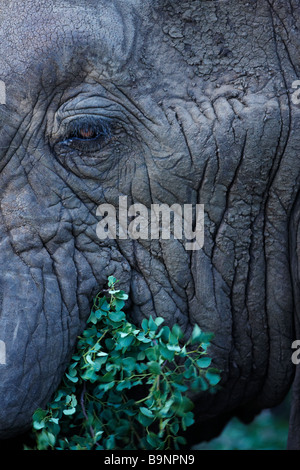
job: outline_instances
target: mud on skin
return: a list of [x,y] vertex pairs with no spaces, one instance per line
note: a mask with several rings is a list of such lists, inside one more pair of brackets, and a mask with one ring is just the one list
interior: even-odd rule
[[[236,415],[248,420],[263,408],[278,404],[288,392],[294,376],[290,345],[298,333],[299,285],[298,259],[299,109],[290,100],[292,82],[299,78],[299,1],[187,1],[93,0],[83,1],[3,0],[0,16],[0,78],[5,84],[5,103],[0,105],[0,332],[0,340],[6,344],[6,362],[0,365],[0,438],[18,435],[30,427],[32,412],[47,401],[59,383],[77,337],[88,317],[92,297],[103,287],[109,274],[121,280],[121,287],[131,296],[127,311],[137,325],[144,317],[162,315],[170,325],[178,322],[188,337],[195,323],[216,334],[211,352],[216,367],[222,370],[222,391],[213,397],[195,395],[198,423],[192,434],[196,443],[217,433],[229,417]],[[202,251],[186,252],[181,240],[99,240],[96,235],[96,207],[105,202],[116,205],[120,196],[128,196],[128,204],[205,204],[205,243]],[[299,425],[293,421],[295,435]]]

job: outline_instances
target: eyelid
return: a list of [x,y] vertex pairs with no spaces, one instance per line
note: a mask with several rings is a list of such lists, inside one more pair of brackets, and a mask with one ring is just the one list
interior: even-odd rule
[[[58,139],[54,145],[61,145],[68,146],[69,148],[79,152],[83,152],[88,154],[92,154],[101,151],[109,141],[111,137],[111,123],[106,119],[101,118],[97,115],[96,119],[94,116],[82,116],[78,119],[74,119],[70,120],[65,128],[64,134]],[[80,138],[79,134],[81,129],[90,127],[94,132],[94,136],[91,138]]]
[[[62,144],[70,148],[81,152],[94,153],[101,151],[110,143],[117,143],[126,137],[136,135],[135,123],[127,109],[120,103],[114,100],[113,96],[107,99],[100,95],[90,94],[88,96],[80,92],[60,105],[52,115],[47,124],[47,135],[49,143],[52,148]],[[89,122],[100,129],[99,135],[91,139],[82,139],[78,138],[74,135],[83,122]],[[57,153],[63,149],[57,148]],[[102,132],[105,127],[106,133]],[[110,132],[106,130],[110,127]],[[73,134],[73,138],[70,138]]]
[[120,106],[111,100],[95,95],[84,96],[78,97],[79,96],[71,98],[60,106],[54,115],[53,130],[53,134],[57,134],[60,128],[64,127],[67,121],[80,118],[88,115],[105,119],[107,118],[111,118],[116,115],[120,114]]
[[[109,138],[111,133],[111,123],[109,120],[98,117],[90,116],[86,116],[79,119],[74,119],[69,122],[66,130],[66,134],[67,138],[80,140],[84,141],[94,140],[98,137],[102,136],[104,138]],[[81,139],[80,134],[82,130],[89,130],[93,131],[96,137],[90,138],[86,137]]]

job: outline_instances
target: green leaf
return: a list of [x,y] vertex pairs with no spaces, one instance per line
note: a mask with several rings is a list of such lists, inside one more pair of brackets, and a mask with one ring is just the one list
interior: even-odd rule
[[115,295],[116,299],[121,300],[127,300],[128,298],[128,296],[124,291],[120,290],[121,291],[117,291],[119,292]]
[[116,285],[117,279],[113,276],[109,276],[108,279],[108,287],[112,287],[115,283]]
[[158,326],[154,320],[153,319],[151,315],[148,321],[148,326],[151,332],[152,331],[156,331],[158,327]]
[[202,342],[202,347],[206,346],[206,347],[210,345],[211,340],[214,338],[214,334],[209,332],[202,332],[200,339],[201,344]]
[[182,339],[184,335],[183,331],[182,330],[179,325],[175,324],[172,329],[172,335],[178,339]]
[[92,361],[91,356],[92,355],[88,354],[86,356],[86,360],[89,364],[93,366],[94,365],[94,361]]
[[171,406],[174,404],[174,400],[173,398],[169,398],[171,399],[167,400],[164,406],[160,411],[160,416],[166,417],[167,416],[168,416]]
[[88,381],[92,383],[96,382],[98,379],[97,375],[96,374],[94,369],[92,368],[90,368],[86,370],[81,374],[81,378],[85,381]]
[[56,439],[54,435],[50,432],[48,432],[44,430],[43,433],[44,442],[51,446],[51,447],[55,445]]
[[198,325],[196,324],[194,327],[193,332],[192,330],[191,340],[190,340],[192,344],[196,343],[196,342],[200,343],[202,331]]
[[176,436],[175,438],[175,442],[181,445],[182,446],[186,445],[187,441],[186,440],[183,436]]
[[78,355],[74,354],[76,355],[72,355],[72,360],[76,361],[78,363],[79,360],[80,362],[81,357],[82,356]]
[[132,382],[130,380],[126,379],[124,380],[123,380],[117,384],[116,389],[118,391],[122,391],[126,389],[131,389],[132,387]]
[[114,322],[119,322],[125,320],[125,315],[123,311],[119,311],[115,312],[110,312],[108,315],[110,320],[112,320]]
[[122,310],[125,305],[125,302],[122,300],[120,300],[116,299],[114,303],[115,309],[117,311],[118,311]]
[[120,339],[117,344],[115,350],[117,351],[122,349],[123,353],[131,345],[134,340],[134,337],[130,336],[126,336],[126,337]]
[[181,417],[182,417],[188,412],[192,410],[194,406],[192,401],[186,396],[181,395],[181,394],[176,391],[174,394],[175,401],[174,406],[175,406],[176,414]]
[[72,408],[64,409],[63,411],[64,415],[71,415],[75,413],[76,412],[76,408],[74,407]]
[[191,389],[195,391],[203,391],[203,392],[208,390],[209,386],[205,379],[202,377],[197,377],[191,384]]
[[158,358],[158,351],[154,348],[150,346],[145,351],[146,356],[149,361],[154,361],[156,362]]
[[48,420],[50,421],[48,422],[54,422],[52,423],[58,424],[59,423],[59,419],[57,418],[52,418]]
[[117,292],[121,292],[118,290],[109,290],[109,294],[113,295],[119,293]]
[[110,305],[105,297],[100,297],[102,298],[97,298],[97,301],[95,301],[94,308],[97,312],[99,309],[99,315],[100,313],[100,312],[104,312],[104,313],[109,311],[110,309]]
[[137,336],[137,340],[143,343],[151,343],[152,340],[150,338],[146,337],[144,333],[142,332]]
[[153,432],[149,432],[147,435],[146,439],[148,443],[151,447],[152,449],[159,450],[163,444],[162,440],[155,434]]
[[187,427],[191,426],[195,422],[193,413],[190,411],[189,410],[182,418],[182,426],[185,431]]
[[157,336],[158,338],[159,336],[164,343],[168,343],[169,341],[170,336],[171,332],[169,327],[167,326],[163,326]]
[[177,420],[175,421],[170,425],[170,429],[172,433],[172,434],[177,435],[179,431],[180,427],[179,429],[179,424]]
[[220,382],[221,378],[219,374],[215,372],[209,371],[207,371],[205,375],[206,378],[211,386],[215,386],[216,385]]
[[43,421],[39,421],[39,422],[34,420],[33,423],[33,428],[36,430],[40,430],[44,428],[45,426],[45,422]]
[[39,409],[36,410],[33,415],[33,419],[37,422],[42,421],[46,418],[48,413],[47,412],[46,410],[43,410],[39,408]]
[[88,318],[87,323],[91,323],[96,324],[98,320],[97,319],[94,312],[91,312],[90,316]]
[[103,308],[99,309],[94,312],[94,315],[97,320],[100,320],[103,316],[104,318],[107,314],[108,310],[105,310],[103,305]]
[[163,317],[156,317],[154,321],[155,321],[156,325],[159,326],[165,321]]
[[211,362],[211,358],[207,357],[203,357],[201,358],[196,361],[197,365],[201,368],[206,368],[210,366]]
[[184,385],[180,383],[175,382],[172,384],[174,389],[181,391],[179,392],[184,392],[188,391],[188,389],[187,385]]
[[171,350],[167,347],[163,345],[160,345],[159,348],[160,353],[164,359],[165,359],[171,362],[172,361],[173,361],[175,355],[175,351],[173,350]]
[[159,363],[152,361],[148,363],[148,365],[149,371],[156,375],[160,375],[161,373],[161,368],[159,364]]
[[145,407],[140,407],[140,412],[144,415],[148,417],[152,418],[154,417],[153,412],[149,409]]
[[115,448],[115,437],[116,436],[112,435],[111,436],[110,435],[106,441],[106,449],[109,450],[114,450]]
[[109,354],[103,351],[101,351],[97,353],[97,356],[100,357],[105,357],[103,356],[107,357],[108,355]]
[[66,376],[71,382],[76,383],[77,383],[79,379],[77,378],[79,377],[72,376],[67,373],[65,373]]
[[147,416],[140,412],[138,413],[137,419],[143,426],[147,427],[151,425],[153,423],[154,419]]
[[142,324],[141,323],[142,328],[145,332],[148,331],[148,321],[147,319],[143,319]]
[[93,327],[88,328],[83,332],[83,336],[86,338],[90,338],[96,336],[97,334],[97,330],[95,325],[91,326]]
[[131,357],[126,357],[122,359],[122,363],[125,371],[130,372],[135,369],[136,362],[135,358]]
[[61,400],[61,398],[65,396],[66,394],[67,393],[63,390],[59,389],[56,393],[54,397],[54,402],[57,402]]
[[168,343],[167,348],[169,351],[180,352],[181,350],[180,346],[177,344],[169,344]]

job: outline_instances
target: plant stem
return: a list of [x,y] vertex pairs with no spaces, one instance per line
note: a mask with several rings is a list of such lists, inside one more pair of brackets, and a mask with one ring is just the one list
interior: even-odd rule
[[[83,386],[80,399],[80,403],[83,414],[86,420],[87,422],[88,420],[88,416],[85,407],[84,400],[85,402],[86,386],[84,382]],[[90,424],[89,429],[89,431],[92,438],[95,439],[95,435],[94,430]]]

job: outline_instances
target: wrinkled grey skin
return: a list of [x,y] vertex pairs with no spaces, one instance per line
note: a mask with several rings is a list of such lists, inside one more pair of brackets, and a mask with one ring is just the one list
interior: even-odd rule
[[[0,340],[6,342],[6,364],[0,365],[0,438],[16,435],[29,427],[33,411],[46,402],[58,385],[77,338],[89,313],[92,298],[104,285],[108,276],[114,274],[130,297],[128,312],[137,324],[150,315],[164,316],[169,324],[179,323],[188,337],[195,323],[216,334],[211,351],[216,366],[222,370],[222,390],[216,395],[195,396],[197,422],[203,432],[192,430],[196,442],[217,432],[228,417],[235,414],[247,420],[263,408],[278,404],[288,392],[294,376],[291,345],[297,334],[299,234],[299,108],[291,102],[292,82],[299,78],[299,0],[218,1],[62,0],[2,0],[0,10],[0,79],[6,83],[6,104],[0,105],[0,267]],[[152,203],[205,204],[205,244],[201,251],[186,251],[181,240],[160,241],[98,240],[96,233],[96,207],[105,202],[117,205],[119,195],[127,195],[129,204],[139,202],[149,207]],[[78,150],[63,143],[67,138],[67,123],[92,114],[114,121],[111,137],[100,149],[85,141]],[[292,436],[297,436],[297,405],[293,409]]]

